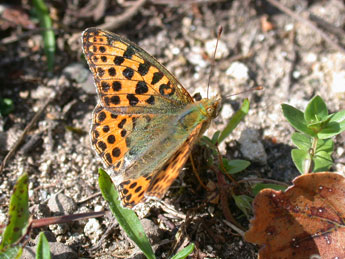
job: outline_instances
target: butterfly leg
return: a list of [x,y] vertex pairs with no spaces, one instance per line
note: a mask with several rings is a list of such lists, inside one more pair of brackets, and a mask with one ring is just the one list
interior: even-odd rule
[[210,189],[205,185],[201,179],[197,170],[193,159],[192,154],[190,154],[189,156],[190,162],[191,160],[192,169],[199,183],[205,190],[210,191]]

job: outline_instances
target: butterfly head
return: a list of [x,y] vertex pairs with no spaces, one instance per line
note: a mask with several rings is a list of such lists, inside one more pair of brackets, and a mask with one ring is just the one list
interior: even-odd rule
[[220,95],[216,95],[216,96],[209,98],[202,99],[200,102],[204,108],[204,115],[205,115],[210,119],[217,117],[220,111],[221,105],[221,99]]

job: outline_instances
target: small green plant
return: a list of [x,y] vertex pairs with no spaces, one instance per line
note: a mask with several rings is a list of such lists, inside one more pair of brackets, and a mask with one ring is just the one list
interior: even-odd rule
[[[230,119],[223,131],[216,131],[211,139],[204,135],[201,139],[201,144],[205,145],[211,149],[213,156],[210,157],[209,164],[211,165],[215,164],[213,159],[214,157],[218,159],[219,152],[217,146],[228,137],[237,126],[244,118],[247,114],[249,110],[249,106],[250,104],[248,99],[245,99],[241,107]],[[237,160],[229,160],[226,158],[222,158],[222,165],[220,166],[220,170],[227,174],[235,174],[244,170],[250,165],[250,162],[243,160],[235,159]]]
[[[236,195],[233,191],[231,187],[236,185],[236,183],[232,177],[232,176],[241,172],[251,165],[249,161],[239,159],[235,159],[231,160],[227,158],[221,156],[218,149],[218,145],[227,138],[244,118],[248,114],[250,103],[248,99],[245,99],[239,110],[232,116],[223,131],[219,131],[215,132],[211,139],[205,136],[201,137],[201,143],[207,146],[212,152],[212,156],[209,157],[208,162],[210,168],[214,168],[214,164],[218,164],[217,170],[218,188],[226,191],[220,191],[220,198],[224,215],[229,221],[236,223],[234,219],[231,215],[230,209],[227,209],[228,207],[227,197],[229,192],[234,201],[237,207],[243,212],[245,216],[249,218],[251,210],[251,202],[254,199],[246,194],[242,194]],[[223,175],[229,177],[232,181],[232,185],[226,183]],[[248,190],[247,194],[249,193],[254,190]]]
[[297,147],[297,149],[293,149],[291,153],[293,161],[300,173],[303,174],[313,172],[319,172],[329,170],[333,162],[331,157],[334,147],[333,141],[331,138],[345,130],[345,110],[335,113],[329,114],[327,107],[321,97],[315,96],[308,104],[303,114],[303,112],[287,104],[283,104],[282,108],[284,116],[297,131],[292,136],[292,141]]
[[13,194],[12,194],[9,207],[9,218],[8,223],[2,235],[2,241],[0,244],[0,258],[20,258],[22,252],[23,246],[22,242],[20,242],[25,235],[27,231],[29,223],[28,196],[28,175],[24,173],[18,180],[14,188]]
[[[32,226],[32,220],[30,220],[28,202],[28,174],[23,174],[17,181],[12,195],[10,200],[9,213],[9,218],[8,223],[2,235],[2,240],[0,244],[0,259],[9,259],[20,258],[24,247],[26,243],[26,239],[29,235],[29,232]],[[49,244],[43,232],[40,232],[39,240],[36,252],[36,259],[50,259]]]
[[6,116],[11,113],[14,109],[14,105],[12,99],[6,98],[0,98],[0,116]]

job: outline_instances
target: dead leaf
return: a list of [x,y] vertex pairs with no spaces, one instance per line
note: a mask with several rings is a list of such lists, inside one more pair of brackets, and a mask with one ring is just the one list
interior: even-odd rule
[[8,28],[12,27],[17,28],[15,27],[21,26],[28,29],[32,29],[36,26],[32,23],[29,16],[26,12],[25,10],[20,7],[12,7],[3,5],[4,10],[3,11],[1,15],[3,21],[0,24],[1,29],[4,30],[8,29]]
[[255,243],[263,246],[259,252],[259,258],[269,259],[286,258],[306,259],[313,258],[345,258],[345,178],[335,173],[324,172],[322,173],[313,173],[300,176],[293,181],[294,185],[290,186],[285,192],[268,189],[262,190],[256,197],[253,203],[255,217],[251,221],[251,227],[245,235],[245,239],[249,242]]
[[260,19],[261,25],[261,30],[265,33],[269,31],[273,30],[274,27],[272,23],[268,20],[268,16],[267,15],[263,15],[263,17],[262,15]]

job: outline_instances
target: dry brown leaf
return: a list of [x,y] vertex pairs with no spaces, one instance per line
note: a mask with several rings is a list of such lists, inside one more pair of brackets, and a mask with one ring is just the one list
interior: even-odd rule
[[302,259],[307,258],[320,258],[324,259],[331,258],[345,258],[345,177],[334,173],[325,172],[302,175],[298,177],[293,181],[294,185],[290,186],[285,192],[268,189],[262,190],[256,197],[253,203],[255,217],[251,222],[251,227],[245,235],[245,239],[249,242],[255,243],[263,246],[259,252],[259,258],[269,259],[290,258]]
[[268,16],[267,15],[263,15],[260,19],[261,25],[261,30],[265,33],[269,31],[273,30],[274,27],[272,23],[268,20]]

